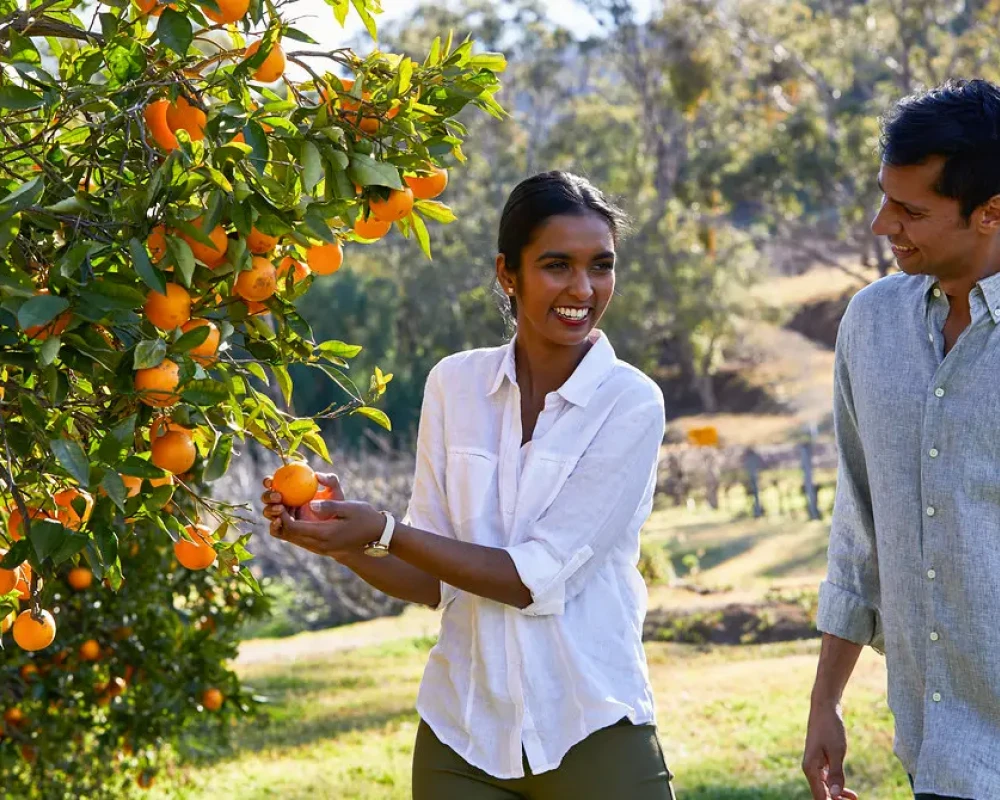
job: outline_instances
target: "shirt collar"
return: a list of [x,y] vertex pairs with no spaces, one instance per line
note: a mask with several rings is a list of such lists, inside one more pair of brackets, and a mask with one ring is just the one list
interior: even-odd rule
[[[574,405],[585,407],[599,386],[614,367],[617,360],[615,352],[606,335],[601,331],[597,331],[598,338],[569,378],[556,392],[565,400]],[[493,395],[501,388],[505,378],[513,385],[517,385],[515,359],[515,337],[503,349],[503,354],[491,388],[487,395]]]
[[[1000,323],[1000,273],[995,273],[977,282],[983,300],[994,323]],[[938,279],[928,275],[925,279],[924,295],[929,304],[934,297],[933,290],[940,288]]]

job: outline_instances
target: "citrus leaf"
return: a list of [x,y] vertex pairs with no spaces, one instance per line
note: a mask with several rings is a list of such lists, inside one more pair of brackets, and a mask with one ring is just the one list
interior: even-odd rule
[[43,326],[49,323],[69,307],[69,302],[64,298],[53,295],[40,295],[30,299],[22,305],[18,311],[17,317],[19,325],[24,329],[36,326]]
[[363,349],[361,345],[348,344],[338,340],[328,340],[317,345],[316,350],[325,356],[331,357],[352,358],[358,355]]
[[193,32],[191,22],[187,15],[176,10],[171,7],[167,7],[162,11],[157,27],[157,35],[162,43],[183,58],[186,55],[193,41]]
[[[71,532],[60,523],[51,519],[36,520],[32,525],[28,537],[39,561],[43,560],[55,551]],[[86,541],[87,537],[81,537]]]
[[457,218],[450,208],[446,205],[437,201],[427,200],[419,200],[414,204],[414,208],[422,215],[443,224],[454,222]]
[[229,467],[233,449],[233,435],[224,435],[219,438],[214,447],[204,470],[203,477],[205,481],[213,481],[225,475]]
[[14,110],[24,110],[40,107],[43,103],[43,98],[40,96],[22,87],[14,85],[0,86],[0,108],[6,108]]
[[204,343],[211,332],[209,325],[199,325],[183,334],[171,345],[171,351],[176,352],[186,352]]
[[301,155],[303,188],[306,193],[311,192],[324,176],[324,168],[320,152],[316,145],[306,140],[302,145],[302,151]]
[[392,430],[390,418],[384,412],[379,409],[366,406],[356,409],[356,413],[360,414],[369,418],[388,431]]
[[129,240],[129,249],[136,271],[148,287],[161,294],[166,294],[166,282],[163,274],[154,268],[144,245],[136,237]]
[[198,406],[211,406],[222,403],[229,398],[229,392],[225,384],[215,380],[205,379],[189,382],[181,395],[184,400]]
[[311,432],[303,435],[302,440],[303,444],[326,461],[328,463],[332,463],[325,441],[319,433],[315,432]]
[[357,184],[363,187],[372,186],[383,186],[398,190],[403,188],[398,169],[394,165],[377,161],[367,156],[352,153],[349,157],[349,165],[347,171],[348,177]]
[[117,508],[124,513],[124,505],[127,498],[127,492],[121,477],[115,470],[108,470],[105,474],[100,484]]
[[422,251],[430,261],[432,254],[429,234],[426,225],[421,217],[417,213],[412,213],[409,218],[413,230]]
[[86,488],[89,484],[89,460],[79,443],[73,440],[65,439],[55,439],[50,441],[50,448],[59,462],[70,475]]
[[153,340],[144,340],[139,343],[135,351],[133,361],[133,366],[135,370],[151,368],[158,366],[165,358],[167,349],[166,344],[163,340],[159,339]]

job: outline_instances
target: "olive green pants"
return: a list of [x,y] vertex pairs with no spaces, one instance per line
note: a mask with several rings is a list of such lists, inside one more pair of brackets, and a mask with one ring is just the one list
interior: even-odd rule
[[421,720],[417,734],[413,762],[413,800],[674,800],[675,796],[670,783],[672,776],[666,766],[655,725],[633,725],[626,720],[595,732],[570,750],[557,769],[533,776],[524,758],[525,778],[498,779],[471,765],[438,739],[429,726]]

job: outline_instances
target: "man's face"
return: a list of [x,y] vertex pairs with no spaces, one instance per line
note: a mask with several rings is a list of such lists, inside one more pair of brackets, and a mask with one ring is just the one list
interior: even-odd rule
[[958,200],[941,196],[934,189],[944,163],[943,157],[934,157],[923,164],[901,167],[882,164],[879,174],[879,185],[883,192],[882,204],[871,225],[873,233],[888,237],[899,269],[908,274],[928,274],[943,279],[961,278],[979,268],[977,254],[984,241],[976,226],[962,217]]

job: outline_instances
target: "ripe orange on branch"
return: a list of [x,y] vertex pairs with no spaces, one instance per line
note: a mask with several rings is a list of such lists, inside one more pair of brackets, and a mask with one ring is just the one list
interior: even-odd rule
[[91,586],[93,579],[93,574],[88,568],[79,566],[70,570],[67,576],[67,581],[72,588],[78,591],[85,590]]
[[279,236],[272,236],[259,231],[256,227],[252,227],[250,233],[246,238],[246,243],[248,248],[253,254],[262,255],[271,252],[276,246],[279,240]]
[[166,295],[153,290],[148,291],[143,309],[147,319],[162,331],[170,331],[177,327],[182,326],[190,320],[192,300],[190,293],[182,286],[173,283],[169,283],[165,285]]
[[390,190],[388,198],[372,197],[369,202],[372,214],[378,219],[390,223],[404,218],[412,212],[414,201],[413,191],[408,187],[401,190]]
[[386,235],[392,226],[391,222],[383,221],[371,214],[366,220],[359,214],[354,226],[354,232],[363,239],[373,241],[381,238]]
[[[18,541],[23,537],[24,531],[23,518],[19,510],[15,507],[10,513],[7,524],[7,533],[11,541]],[[29,516],[32,521],[37,520],[51,518],[51,514],[43,510],[29,507],[28,510]]]
[[[263,62],[253,73],[254,80],[266,83],[272,83],[283,75],[286,65],[286,59],[279,43],[275,43]],[[244,60],[250,59],[260,48],[262,40],[258,40],[250,45],[246,50]]]
[[208,711],[218,711],[222,706],[224,699],[222,692],[216,688],[209,688],[203,692],[201,699],[201,703]]
[[208,7],[203,7],[202,9],[206,17],[219,24],[228,24],[236,22],[241,19],[247,14],[249,7],[249,0],[215,0],[220,11],[216,11]]
[[164,225],[156,225],[150,233],[147,239],[147,246],[149,250],[152,261],[157,264],[167,254],[166,229]]
[[211,531],[206,527],[200,524],[186,527],[186,531],[193,541],[181,539],[173,544],[176,559],[185,567],[192,570],[203,570],[215,563],[216,553],[212,545]]
[[307,464],[300,462],[293,462],[283,466],[276,470],[271,480],[271,488],[280,494],[284,505],[291,507],[299,507],[309,502],[316,494],[319,484],[314,471]]
[[13,635],[16,643],[23,649],[31,652],[43,649],[51,644],[55,640],[56,628],[55,620],[49,611],[45,610],[41,611],[38,619],[34,618],[30,610],[25,610],[19,614],[13,626]]
[[[224,228],[218,224],[214,229],[206,234],[212,242],[212,246],[205,245],[192,237],[182,233],[181,237],[190,247],[195,257],[211,268],[217,267],[225,261],[228,245],[228,238]],[[193,226],[203,231],[202,218],[198,217],[189,223]]]
[[145,404],[156,407],[162,407],[172,405],[180,399],[176,391],[179,385],[180,379],[179,367],[175,362],[165,359],[159,366],[137,370],[135,375],[134,386],[140,394],[139,399]]
[[[57,518],[64,526],[73,530],[78,530],[83,524],[89,520],[95,501],[91,495],[74,488],[70,488],[56,493],[53,498],[56,504],[60,509],[57,513]],[[82,516],[74,506],[79,505],[78,498],[82,498],[84,506]]]
[[207,116],[205,112],[193,104],[181,94],[175,102],[167,107],[165,114],[167,124],[171,132],[175,133],[179,130],[186,130],[192,142],[204,139]]
[[152,441],[151,448],[151,462],[156,466],[175,475],[188,471],[193,465],[197,457],[197,449],[190,434],[185,431],[170,431]]
[[313,246],[307,251],[306,258],[309,269],[317,275],[329,275],[338,271],[342,265],[344,256],[342,245],[338,242]]
[[82,661],[92,662],[100,659],[101,653],[101,649],[99,643],[93,639],[89,639],[82,644],[79,649],[79,656]]
[[411,190],[415,199],[433,199],[444,192],[448,184],[448,173],[446,169],[433,166],[428,169],[429,174],[410,175],[404,176],[404,181]]
[[258,256],[253,256],[251,269],[239,273],[234,286],[234,292],[245,300],[257,302],[261,302],[271,297],[277,289],[277,274],[274,266],[268,259]]
[[311,274],[311,269],[297,260],[289,256],[285,256],[279,263],[276,273],[282,287],[290,270],[293,274],[293,285],[297,284]]
[[180,328],[185,334],[199,327],[208,326],[209,334],[203,342],[188,351],[189,355],[197,362],[203,366],[209,366],[215,362],[221,337],[221,333],[215,323],[209,320],[200,319],[191,319]]
[[177,148],[179,143],[167,121],[167,111],[171,104],[169,100],[159,99],[148,104],[145,108],[143,114],[146,125],[156,144],[168,153]]

